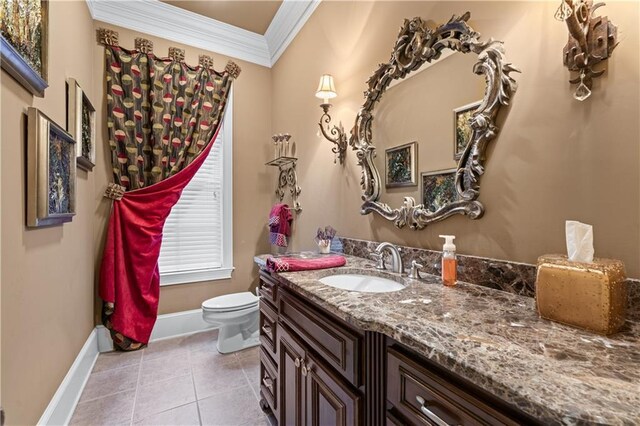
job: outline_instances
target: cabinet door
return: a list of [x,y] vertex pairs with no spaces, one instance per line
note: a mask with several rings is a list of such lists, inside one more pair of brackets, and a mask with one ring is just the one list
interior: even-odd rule
[[329,367],[318,362],[307,353],[307,360],[300,370],[306,381],[306,426],[337,426],[358,425],[363,423],[362,410],[362,398],[350,385]]
[[279,391],[280,413],[279,426],[299,426],[303,425],[304,386],[301,368],[305,358],[305,352],[302,346],[291,334],[286,327],[281,325],[278,333],[279,381],[280,387]]

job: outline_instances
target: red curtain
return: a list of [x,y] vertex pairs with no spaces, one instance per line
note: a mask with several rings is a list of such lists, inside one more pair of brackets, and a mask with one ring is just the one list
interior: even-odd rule
[[193,177],[205,160],[217,135],[217,131],[211,142],[195,160],[179,173],[149,187],[125,193],[121,199],[114,202],[112,212],[110,217],[100,273],[100,297],[106,302],[113,303],[116,308],[109,316],[110,329],[114,330],[114,340],[117,345],[129,339],[147,344],[156,319],[159,295],[159,274],[158,261],[164,224],[173,206],[178,201],[183,189]]
[[183,63],[180,55],[169,58],[158,58],[149,51],[148,42],[146,51],[133,51],[110,45],[105,46],[105,71],[107,91],[107,123],[115,184],[122,198],[113,197],[114,191],[108,190],[107,195],[115,199],[109,221],[100,274],[100,296],[103,300],[103,323],[110,330],[116,348],[123,350],[137,350],[147,343],[156,320],[159,294],[159,273],[158,262],[164,224],[172,208],[179,199],[183,190],[204,162],[214,142],[221,124],[232,82],[240,72],[239,67],[230,61],[222,74],[211,69],[211,59],[201,55],[201,66],[191,67]]

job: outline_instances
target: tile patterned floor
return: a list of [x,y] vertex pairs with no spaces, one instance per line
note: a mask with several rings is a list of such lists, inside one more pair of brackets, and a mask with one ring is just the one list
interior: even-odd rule
[[263,425],[268,426],[272,423],[259,408],[259,353],[257,347],[227,355],[219,354],[216,349],[217,329],[192,335],[150,343],[144,350],[130,353],[114,352],[100,354],[71,420],[71,425],[218,425],[222,426]]

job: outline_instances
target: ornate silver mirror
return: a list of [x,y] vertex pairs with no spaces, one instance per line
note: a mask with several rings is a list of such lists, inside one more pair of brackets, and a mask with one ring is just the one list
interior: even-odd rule
[[[517,85],[509,73],[520,72],[505,60],[502,42],[493,40],[480,41],[480,35],[467,25],[470,12],[459,17],[454,16],[446,23],[432,30],[419,16],[404,22],[388,63],[381,64],[369,79],[364,102],[356,118],[349,142],[356,154],[362,170],[361,185],[363,189],[361,214],[377,213],[401,227],[408,225],[413,229],[421,229],[430,223],[444,219],[455,214],[463,214],[475,220],[484,214],[484,206],[478,201],[480,176],[484,173],[485,152],[487,145],[499,133],[495,121],[501,106],[507,105]],[[450,113],[451,124],[438,122],[436,125],[452,129],[451,158],[456,158],[452,170],[429,170],[421,175],[418,170],[420,164],[426,164],[429,160],[419,160],[418,155],[427,156],[434,147],[419,145],[408,139],[393,141],[397,146],[385,150],[382,160],[376,158],[376,148],[373,143],[373,110],[390,87],[410,73],[451,53],[447,49],[457,54],[447,62],[463,64],[470,57],[474,61],[468,66],[480,78],[480,89],[477,81],[458,86],[468,96],[477,96],[478,102],[461,105]],[[390,113],[397,108],[381,105],[375,129],[387,139],[403,132],[393,131],[404,127],[399,118],[406,120],[417,111],[417,117],[425,104],[439,103],[442,98],[428,96],[416,98],[418,91],[406,88],[399,92],[389,91],[388,98],[413,97],[413,106]],[[404,196],[403,206],[395,209],[380,200],[383,185],[392,199],[407,185],[420,190],[420,204],[411,196]],[[413,79],[424,81],[430,77],[427,71]],[[387,117],[397,127],[382,128]],[[384,168],[384,181],[377,167]],[[459,54],[474,53],[478,58]]]

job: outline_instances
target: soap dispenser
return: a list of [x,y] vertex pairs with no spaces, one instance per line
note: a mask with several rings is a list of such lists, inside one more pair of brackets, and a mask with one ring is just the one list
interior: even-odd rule
[[456,236],[448,235],[440,235],[440,237],[445,239],[445,244],[443,245],[442,266],[442,281],[445,286],[455,286],[457,282],[457,268],[456,247],[453,242]]

